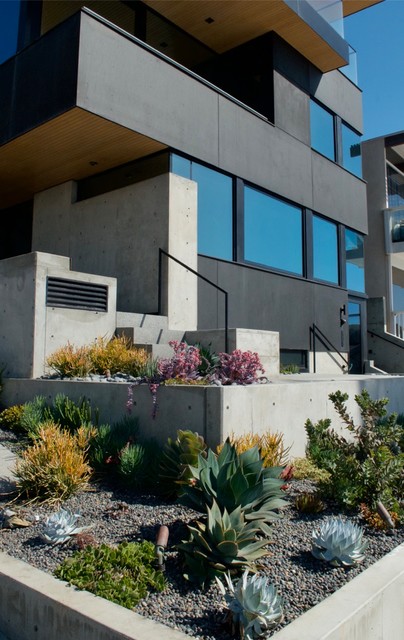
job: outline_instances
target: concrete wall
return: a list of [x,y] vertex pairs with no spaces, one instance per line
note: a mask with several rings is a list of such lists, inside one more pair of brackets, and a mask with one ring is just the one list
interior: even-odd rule
[[[98,336],[113,336],[116,324],[116,283],[113,279],[75,272],[69,269],[69,258],[39,253],[31,253],[0,261],[0,298],[1,302],[0,327],[0,366],[5,366],[4,376],[36,377],[44,374],[44,364],[47,357],[55,350],[69,341],[77,346],[90,343]],[[61,308],[46,306],[47,276],[58,277],[108,286],[108,312],[103,312]]]
[[[173,174],[164,174],[157,177],[75,203],[75,184],[71,181],[35,195],[34,205],[32,246],[34,250],[54,252],[69,256],[74,269],[117,278],[117,306],[120,311],[147,313],[156,313],[158,309],[158,264],[160,247],[195,269],[197,257],[196,248],[197,239],[196,184]],[[195,276],[171,261],[164,270],[163,309],[169,319],[169,328],[196,328],[197,283]]]
[[[152,398],[147,384],[133,388],[134,405],[132,413],[139,418],[140,435],[147,438],[153,438],[162,446],[168,437],[174,437],[178,429],[190,429],[201,434],[212,448],[221,442],[232,433],[239,435],[245,432],[263,433],[268,430],[283,433],[286,446],[291,446],[291,456],[303,456],[305,451],[306,437],[304,426],[306,419],[317,421],[322,418],[331,418],[334,429],[341,431],[341,426],[328,395],[338,390],[349,393],[350,397],[348,408],[355,420],[359,420],[359,411],[353,397],[366,387],[372,398],[389,397],[388,411],[404,412],[404,376],[342,376],[335,378],[299,374],[290,376],[271,377],[269,384],[262,385],[218,387],[214,386],[169,386],[159,388],[157,394],[158,411],[156,419],[152,419]],[[63,393],[76,400],[83,396],[91,399],[92,407],[99,407],[100,423],[119,421],[126,411],[126,404],[128,397],[128,385],[124,383],[75,382],[71,381],[6,379],[1,401],[8,406],[30,400],[36,395],[43,395],[49,399],[54,398],[57,393]]]
[[368,328],[369,332],[368,339],[368,355],[370,360],[374,360],[375,366],[389,373],[395,373],[404,374],[404,340],[397,337],[386,330],[386,307],[384,298],[371,298],[367,301],[368,319]]
[[[341,340],[340,307],[347,303],[347,292],[338,288],[253,268],[238,264],[219,261],[211,258],[199,257],[199,269],[202,274],[229,292],[229,326],[280,332],[280,349],[311,349],[310,327],[315,322],[339,351],[345,351],[348,344],[348,325],[343,326],[344,348]],[[199,329],[205,329],[223,327],[224,317],[223,295],[202,282],[199,286]],[[317,350],[324,353],[324,347],[317,340]]]
[[[359,90],[340,74],[330,76],[327,81],[306,74],[304,90],[274,74],[275,112],[279,114],[281,108],[286,108],[291,116],[292,104],[300,104],[295,109],[291,131],[283,118],[279,128],[247,111],[225,97],[156,57],[87,15],[82,15],[78,79],[77,105],[99,115],[236,175],[365,232],[366,224],[365,184],[354,176],[312,151],[309,145],[308,89],[312,83],[314,92],[330,107],[332,91],[334,87],[333,107],[337,107],[337,99],[343,107],[340,115],[355,126],[360,125],[361,102]],[[315,174],[321,169],[321,179]]]

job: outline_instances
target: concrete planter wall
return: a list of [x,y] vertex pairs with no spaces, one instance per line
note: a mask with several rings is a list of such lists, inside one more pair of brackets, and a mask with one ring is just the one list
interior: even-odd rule
[[[157,394],[158,410],[156,418],[152,419],[152,398],[147,384],[135,387],[133,391],[133,414],[139,418],[140,436],[155,439],[158,444],[163,444],[169,436],[175,436],[177,429],[189,429],[199,432],[212,448],[221,442],[231,433],[240,434],[247,431],[261,433],[268,430],[283,432],[286,446],[291,446],[291,456],[304,456],[306,437],[304,425],[307,418],[316,421],[322,418],[331,418],[335,429],[342,430],[328,394],[339,389],[350,394],[348,408],[356,420],[360,415],[353,397],[363,389],[367,389],[373,398],[389,397],[390,401],[388,407],[389,411],[402,412],[404,378],[397,376],[342,376],[334,380],[329,378],[323,380],[302,374],[294,376],[280,376],[270,383],[263,385],[218,387],[214,386],[176,386],[160,387]],[[99,408],[101,422],[114,422],[121,419],[125,413],[128,396],[128,383],[106,383],[48,380],[6,379],[2,399],[7,406],[27,401],[40,394],[50,399],[62,392],[77,401],[82,395],[90,399],[93,406]]]
[[[158,637],[162,640],[186,640],[189,636],[142,617],[126,609],[85,592],[80,592],[68,587],[62,582],[16,559],[0,552],[0,630],[11,640],[67,640],[73,637],[77,640],[147,640]],[[404,545],[401,545],[339,590],[286,627],[273,635],[273,640],[386,640],[404,637]]]

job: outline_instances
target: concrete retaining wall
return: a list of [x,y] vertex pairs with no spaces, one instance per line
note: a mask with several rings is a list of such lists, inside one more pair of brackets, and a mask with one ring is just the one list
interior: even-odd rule
[[[71,640],[149,640],[157,637],[163,640],[186,640],[189,636],[142,617],[133,612],[88,593],[76,590],[21,561],[0,553],[0,630],[11,640]],[[401,545],[332,595],[273,636],[273,640],[387,640],[404,637],[404,545]]]
[[[306,437],[304,425],[307,418],[316,421],[322,418],[330,418],[337,431],[342,429],[328,395],[338,389],[351,395],[347,407],[357,421],[359,412],[353,397],[366,387],[373,398],[389,397],[388,411],[404,412],[404,376],[338,376],[324,378],[302,374],[290,376],[280,376],[268,384],[263,385],[218,387],[214,386],[176,386],[160,387],[157,394],[158,410],[156,419],[152,419],[152,398],[147,384],[133,388],[133,414],[139,417],[140,436],[155,439],[157,443],[163,444],[169,436],[175,436],[177,429],[190,429],[200,433],[212,448],[232,433],[239,434],[248,431],[259,433],[269,430],[283,432],[286,446],[291,446],[291,456],[304,456]],[[123,383],[107,383],[42,380],[6,379],[1,399],[7,406],[32,399],[36,395],[43,395],[51,400],[58,393],[63,393],[76,400],[83,396],[91,399],[92,405],[100,410],[100,422],[113,422],[121,419],[126,410],[129,384]]]

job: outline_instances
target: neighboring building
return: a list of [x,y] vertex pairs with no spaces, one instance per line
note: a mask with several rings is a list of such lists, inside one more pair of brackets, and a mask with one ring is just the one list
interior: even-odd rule
[[[366,186],[361,177],[360,136],[362,129],[361,90],[342,72],[350,57],[350,47],[341,34],[343,16],[376,4],[380,0],[248,0],[200,0],[90,1],[80,10],[83,1],[32,0],[21,3],[17,53],[0,66],[0,185],[2,232],[0,242],[0,279],[2,302],[11,296],[22,315],[19,295],[29,278],[37,279],[39,261],[46,284],[41,295],[23,296],[28,307],[92,309],[91,297],[104,295],[100,281],[84,285],[86,301],[80,305],[80,285],[66,294],[66,264],[43,257],[42,253],[69,257],[75,287],[81,273],[117,279],[116,326],[130,327],[135,314],[162,314],[168,317],[168,328],[181,332],[224,328],[223,294],[164,256],[159,287],[159,248],[163,249],[229,293],[228,326],[279,332],[281,361],[319,372],[346,370],[348,357],[352,371],[361,372],[366,355],[366,317],[363,242],[367,229]],[[45,331],[50,342],[41,355],[66,336],[54,337],[67,320],[62,314],[51,321],[38,315],[32,335]],[[8,325],[0,325],[0,361],[10,361],[8,332],[16,312],[8,307]],[[13,258],[31,252],[40,252],[37,258]],[[80,341],[80,327],[74,323],[74,338]],[[81,321],[88,337],[88,317]],[[101,304],[97,313],[107,312]]]
[[369,359],[374,361],[376,366],[390,373],[404,373],[404,132],[399,132],[383,137],[379,137],[362,143],[363,165],[363,176],[367,183],[368,199],[368,215],[369,235],[366,239],[365,247],[367,256],[366,267],[366,291],[369,297],[368,306]]

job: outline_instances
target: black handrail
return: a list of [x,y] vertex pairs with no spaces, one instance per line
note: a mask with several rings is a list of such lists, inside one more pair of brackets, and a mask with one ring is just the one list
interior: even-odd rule
[[228,353],[229,346],[228,335],[228,292],[204,276],[193,269],[170,254],[159,247],[159,270],[158,293],[158,314],[161,315],[162,311],[162,256],[164,255],[192,273],[205,282],[212,286],[217,290],[224,294],[225,314],[225,352]]
[[319,328],[314,322],[310,328],[310,332],[313,337],[313,343],[312,341],[313,349],[313,365],[314,373],[316,373],[316,346],[315,348],[316,337],[321,342],[328,352],[332,352],[338,355],[346,365],[349,372],[350,366],[349,362],[342,354],[333,344],[329,339]]
[[403,349],[404,347],[404,340],[400,338],[397,336],[391,336],[396,340],[400,340],[403,344],[398,344],[392,339],[388,338],[373,331],[369,330],[366,332],[372,336],[374,336],[391,344],[392,344],[397,347]]

